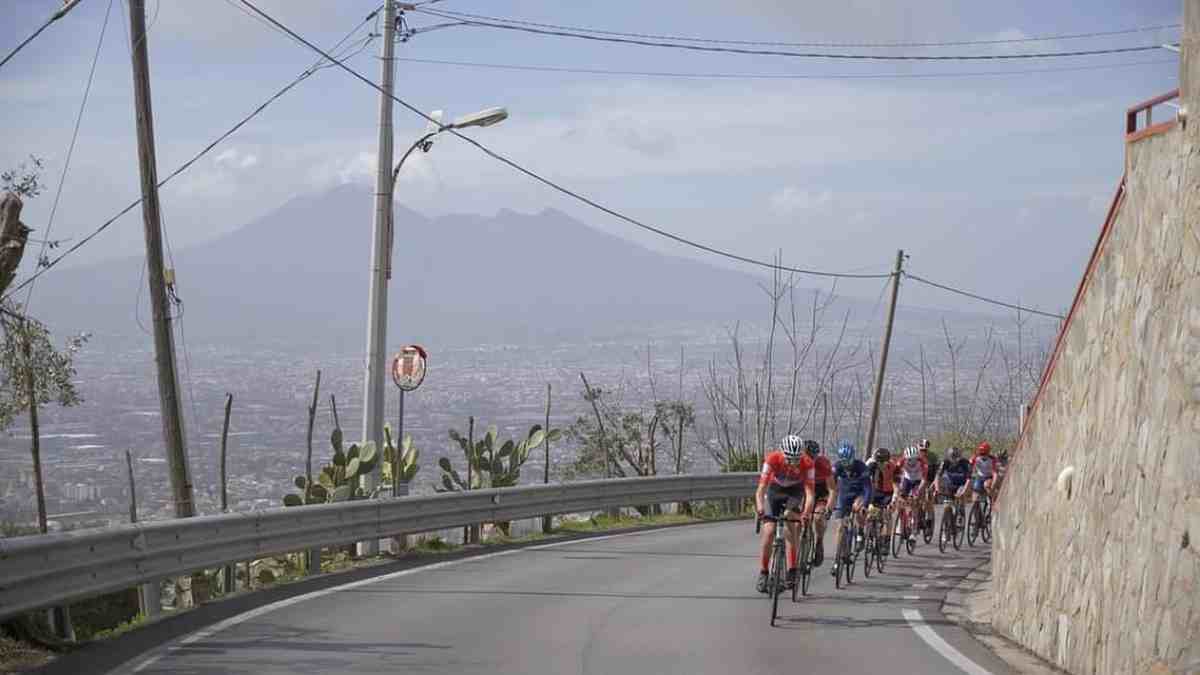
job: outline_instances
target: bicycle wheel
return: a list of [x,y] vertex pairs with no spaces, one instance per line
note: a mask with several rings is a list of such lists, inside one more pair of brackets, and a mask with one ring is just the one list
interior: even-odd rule
[[927,506],[923,515],[927,517],[923,524],[923,539],[925,544],[930,544],[932,540],[935,528],[935,518],[933,508],[932,506]]
[[982,518],[982,524],[980,534],[983,542],[990,544],[992,539],[991,523],[993,514],[990,499],[986,500]]
[[904,544],[908,554],[913,555],[916,543],[915,536],[918,531],[919,526],[917,519],[921,517],[918,510],[910,510],[908,519],[904,528]]
[[845,565],[844,561],[848,555],[847,539],[848,535],[848,529],[844,524],[844,520],[839,525],[837,535],[839,539],[839,543],[834,553],[834,559],[832,563],[835,569],[835,588],[842,588],[842,581],[846,574]]
[[854,571],[857,564],[857,559],[854,552],[856,540],[859,534],[859,528],[851,526],[847,528],[844,536],[846,553],[845,559],[840,563],[844,566],[847,585],[853,583]]
[[903,527],[904,517],[902,510],[895,518],[889,518],[889,535],[891,554],[894,558],[898,557],[901,547],[901,532]]
[[800,565],[799,570],[800,582],[798,586],[801,594],[806,595],[808,594],[812,571],[812,557],[815,547],[813,530],[811,522],[803,525],[800,552]]
[[953,537],[954,548],[961,551],[965,536],[965,520],[963,514],[964,509],[960,503],[956,503],[954,510]]
[[[770,625],[775,626],[778,613],[779,598],[783,590],[786,572],[786,558],[784,545],[780,541],[775,546],[768,582],[768,589],[772,599]],[[782,527],[784,523],[777,523],[777,527]]]
[[982,517],[981,508],[977,500],[973,504],[968,517],[966,537],[969,545],[973,547],[978,536]]
[[[881,533],[876,536],[875,562],[877,570],[881,573],[884,573],[885,563],[885,559],[888,553],[888,538]],[[888,522],[885,519],[885,524]]]
[[875,526],[873,522],[868,522],[865,530],[864,539],[864,546],[862,550],[863,568],[864,577],[869,578],[871,573],[871,569],[874,562],[873,558],[876,544],[874,530]]
[[953,518],[953,514],[944,511],[939,529],[938,546],[940,552],[945,554],[948,542],[952,541],[953,537],[952,526]]

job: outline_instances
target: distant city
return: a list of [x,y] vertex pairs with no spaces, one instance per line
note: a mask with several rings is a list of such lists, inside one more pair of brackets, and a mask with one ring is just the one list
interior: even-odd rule
[[[696,406],[697,429],[689,432],[686,452],[689,471],[710,472],[718,469],[704,443],[713,436],[712,414],[700,384],[715,356],[719,368],[728,368],[732,355],[725,326],[710,324],[672,324],[648,330],[646,338],[565,343],[550,347],[491,345],[443,350],[430,344],[430,371],[421,389],[406,396],[405,430],[421,451],[421,468],[409,491],[427,495],[440,480],[437,458],[446,456],[461,469],[462,453],[447,437],[447,429],[466,431],[468,416],[475,416],[477,430],[495,424],[503,438],[523,436],[531,425],[544,423],[547,382],[553,387],[551,426],[564,427],[592,411],[581,395],[580,371],[631,410],[652,400],[647,371],[647,348],[659,399],[683,398]],[[362,434],[362,357],[352,354],[323,354],[274,346],[191,344],[186,355],[180,349],[180,373],[192,476],[199,513],[220,512],[219,445],[225,391],[235,395],[227,450],[229,510],[244,511],[278,507],[304,466],[307,413],[317,368],[322,370],[320,403],[314,431],[313,467],[329,462],[333,418],[329,396],[336,396],[338,418],[348,443]],[[172,517],[150,337],[95,335],[78,359],[78,384],[86,403],[72,409],[43,408],[41,436],[48,512],[59,528],[100,525],[129,521],[126,449],[133,453],[139,518],[158,519]],[[880,435],[881,444],[944,427],[949,413],[934,401],[948,401],[950,381],[946,341],[940,321],[898,320]],[[36,520],[29,433],[23,422],[0,440],[0,521],[28,525]],[[997,340],[1015,355],[1014,325],[971,315],[946,314],[957,339],[967,338],[958,363],[962,401],[978,386],[993,389],[1004,385],[995,354],[985,377],[975,382],[988,326],[995,325]],[[878,342],[878,320],[850,326],[843,344],[859,343],[860,380],[870,382],[867,345]],[[825,430],[824,441],[864,436],[856,411],[840,417],[839,428]],[[919,374],[911,368],[923,346],[937,394],[927,384],[925,426],[922,431],[922,386]],[[573,445],[565,440],[551,448],[552,481],[576,458]],[[747,363],[761,363],[762,335],[742,326]],[[536,452],[523,468],[522,483],[542,480],[543,454]],[[1023,335],[1025,351],[1048,344],[1052,326]],[[387,419],[395,427],[397,408],[396,390],[388,383]],[[776,356],[780,383],[789,376],[790,356]],[[1013,433],[1018,413],[1015,408],[996,427]],[[826,331],[814,350],[819,354],[837,337]],[[820,418],[816,418],[803,433],[820,438]],[[806,401],[816,395],[812,381],[801,381]],[[685,357],[680,397],[680,349]]]

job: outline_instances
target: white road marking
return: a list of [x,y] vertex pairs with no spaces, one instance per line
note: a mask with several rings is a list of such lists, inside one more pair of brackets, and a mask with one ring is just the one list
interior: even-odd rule
[[911,595],[906,595],[901,597],[904,600],[913,601],[917,601],[921,600],[921,596]]
[[157,663],[165,653],[176,651],[180,646],[193,644],[211,637],[217,633],[265,614],[309,600],[340,592],[421,572],[448,567],[466,562],[476,562],[526,551],[552,548],[560,546],[655,533],[659,533],[659,529],[647,530],[568,540],[467,557],[419,566],[379,576],[334,586],[271,603],[239,614],[188,635],[165,648],[159,647],[164,652],[141,661],[129,671],[124,669],[125,663],[111,670],[110,674],[126,672],[136,674]]
[[926,624],[920,612],[913,609],[903,609],[902,614],[916,634],[932,648],[968,675],[991,675],[989,671],[982,667],[960,652],[948,643]]
[[929,584],[921,583],[914,583],[912,587],[921,590],[927,589],[929,588]]
[[939,577],[940,575],[941,574],[934,572],[933,572],[925,574],[925,578],[929,579],[933,579]]
[[956,563],[945,563],[942,567],[949,568],[954,568],[958,566]]

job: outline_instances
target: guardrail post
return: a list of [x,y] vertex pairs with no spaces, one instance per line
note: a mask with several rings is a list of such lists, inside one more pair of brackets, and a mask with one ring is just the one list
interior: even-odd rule
[[321,573],[322,547],[316,547],[305,550],[305,572],[306,576],[313,576]]
[[145,617],[149,618],[158,616],[161,612],[160,582],[156,580],[152,582],[146,583],[141,585],[138,590],[140,610]]

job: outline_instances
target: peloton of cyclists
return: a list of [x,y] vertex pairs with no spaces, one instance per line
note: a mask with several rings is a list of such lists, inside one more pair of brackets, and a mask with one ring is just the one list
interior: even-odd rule
[[[788,435],[781,440],[781,448],[768,453],[764,460],[755,497],[756,509],[760,517],[766,515],[772,518],[783,518],[787,511],[803,509],[802,517],[806,520],[812,517],[815,504],[815,460],[804,451],[805,442],[796,435]],[[772,542],[777,524],[774,520],[766,520],[762,528],[760,570],[755,588],[761,593],[767,592],[768,571]],[[798,524],[789,520],[786,524],[786,553],[788,562],[787,583],[793,586],[796,579],[798,552]]]
[[[871,503],[872,495],[871,469],[861,460],[856,457],[856,448],[848,441],[842,441],[838,451],[838,462],[834,469],[835,485],[835,493],[833,518],[839,521],[834,528],[835,537],[833,549],[835,553],[840,550],[842,531],[840,527],[840,520],[847,517],[855,517],[858,527],[858,542],[862,541],[861,531],[865,525],[865,514],[866,506]],[[835,577],[841,564],[853,564],[852,560],[835,560],[831,568],[831,572]]]

